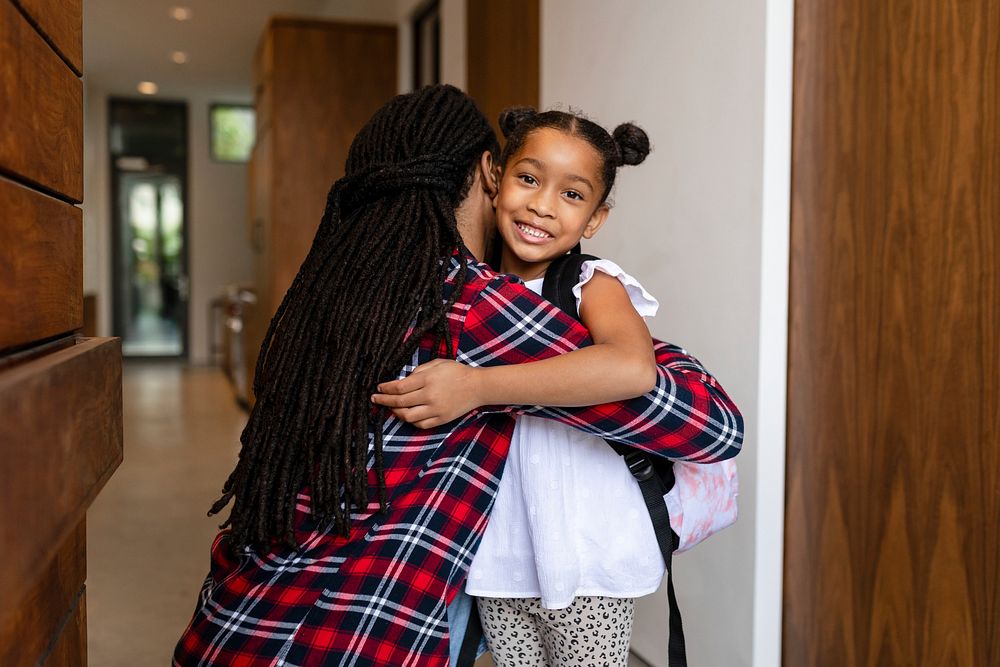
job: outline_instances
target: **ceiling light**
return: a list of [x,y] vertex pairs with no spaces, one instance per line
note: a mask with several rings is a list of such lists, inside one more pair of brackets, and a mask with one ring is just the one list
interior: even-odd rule
[[186,53],[182,51],[175,51],[171,53],[171,60],[175,63],[179,65],[185,64],[188,60],[188,57]]
[[158,86],[154,82],[148,81],[143,81],[138,84],[137,88],[139,92],[145,95],[155,95],[158,91]]
[[178,21],[186,21],[192,19],[192,12],[190,8],[181,6],[176,6],[170,9],[170,14],[172,18]]

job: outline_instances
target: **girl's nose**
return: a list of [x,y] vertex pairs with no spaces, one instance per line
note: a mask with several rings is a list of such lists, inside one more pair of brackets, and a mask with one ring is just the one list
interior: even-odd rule
[[528,202],[527,209],[539,217],[554,217],[553,212],[554,209],[547,194],[539,190],[535,194]]

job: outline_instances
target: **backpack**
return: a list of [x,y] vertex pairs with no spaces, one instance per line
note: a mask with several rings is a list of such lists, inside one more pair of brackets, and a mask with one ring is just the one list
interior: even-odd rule
[[[687,667],[686,652],[681,616],[677,603],[673,582],[672,554],[688,550],[708,537],[734,523],[737,517],[738,480],[735,463],[730,460],[708,464],[677,462],[647,453],[639,449],[608,441],[609,445],[621,456],[639,485],[667,568],[667,588],[670,611],[669,667]],[[545,275],[541,296],[576,319],[580,320],[573,288],[579,281],[583,263],[600,258],[580,253],[578,245],[569,253],[553,261]]]

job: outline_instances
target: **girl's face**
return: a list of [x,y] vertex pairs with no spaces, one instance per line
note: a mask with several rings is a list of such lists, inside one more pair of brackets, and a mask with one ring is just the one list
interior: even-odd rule
[[608,211],[608,204],[600,202],[604,186],[601,180],[601,156],[589,143],[577,137],[552,128],[542,128],[531,133],[520,148],[504,166],[496,201],[497,225],[504,242],[502,270],[529,279],[541,276],[552,260],[566,253],[583,238],[591,238],[605,221]]

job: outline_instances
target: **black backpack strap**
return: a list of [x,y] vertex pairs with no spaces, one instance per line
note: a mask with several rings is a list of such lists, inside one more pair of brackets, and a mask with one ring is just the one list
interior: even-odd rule
[[686,646],[681,616],[674,589],[672,561],[667,559],[667,570],[669,613],[668,666],[673,667],[687,667]]
[[672,555],[679,544],[679,539],[670,526],[669,514],[663,497],[669,490],[664,482],[655,470],[648,454],[640,450],[623,446],[616,443],[609,443],[624,459],[639,486],[652,523],[657,541],[667,569],[667,588],[669,608],[669,630],[668,651],[669,667],[687,667],[686,654],[686,646],[681,616],[674,589]]
[[[670,610],[668,647],[669,667],[687,667],[686,648],[681,616],[677,602],[673,582],[672,554],[679,544],[679,539],[671,528],[664,496],[673,485],[672,465],[659,470],[655,468],[649,454],[637,449],[609,441],[609,445],[623,457],[639,486],[652,523],[659,548],[666,564],[668,601]],[[575,319],[580,320],[575,297],[571,289],[578,283],[582,265],[585,261],[599,259],[594,256],[581,253],[578,245],[569,253],[554,260],[547,269],[543,285],[542,296]]]
[[573,251],[554,260],[547,269],[543,283],[542,297],[558,307],[576,320],[580,319],[575,296],[572,291],[573,287],[578,283],[582,264],[587,261],[599,259],[594,256],[580,253],[577,246]]
[[476,661],[478,649],[483,636],[483,632],[478,610],[478,604],[473,600],[466,630],[458,658],[457,667],[473,667]]

